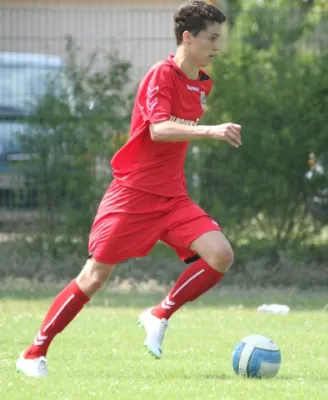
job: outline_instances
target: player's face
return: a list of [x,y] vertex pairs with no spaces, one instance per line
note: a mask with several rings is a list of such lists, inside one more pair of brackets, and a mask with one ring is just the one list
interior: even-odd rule
[[221,35],[221,27],[219,23],[214,23],[209,25],[205,31],[202,31],[195,37],[191,35],[189,45],[189,54],[195,65],[200,68],[205,67],[209,64],[218,53]]

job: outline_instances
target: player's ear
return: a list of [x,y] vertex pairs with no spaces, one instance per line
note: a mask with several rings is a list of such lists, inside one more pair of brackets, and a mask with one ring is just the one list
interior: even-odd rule
[[183,42],[188,44],[191,43],[192,37],[192,33],[189,31],[184,31],[182,35],[182,38]]

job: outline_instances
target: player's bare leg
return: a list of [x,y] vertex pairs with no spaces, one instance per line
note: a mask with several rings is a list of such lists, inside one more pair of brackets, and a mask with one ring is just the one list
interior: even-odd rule
[[226,238],[221,231],[216,230],[210,231],[203,234],[190,245],[190,249],[196,253],[208,264],[215,270],[224,274],[229,270],[233,262],[234,258],[233,251],[229,242]]
[[39,377],[48,375],[46,355],[49,347],[54,337],[64,329],[77,315],[94,294],[103,286],[104,282],[108,279],[116,265],[110,265],[97,262],[93,259],[89,259],[76,279],[75,279],[58,294],[48,311],[39,331],[34,341],[29,348],[23,351],[17,361],[16,366],[17,370],[28,376]]
[[201,257],[190,264],[188,268],[182,273],[173,287],[165,298],[157,305],[154,308],[146,310],[139,318],[139,324],[145,328],[147,335],[145,345],[150,353],[159,359],[162,357],[162,344],[167,327],[169,318],[180,308],[186,303],[194,300],[209,290],[219,282],[233,263],[233,251],[228,241],[220,231],[210,231],[202,235],[191,244],[190,249]]
[[90,298],[100,289],[109,278],[116,266],[108,264],[100,263],[91,258],[87,262],[82,270],[76,279],[76,282],[82,291]]

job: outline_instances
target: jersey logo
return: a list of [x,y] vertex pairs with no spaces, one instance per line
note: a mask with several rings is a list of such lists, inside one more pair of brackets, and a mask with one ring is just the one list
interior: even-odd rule
[[196,126],[198,124],[199,120],[199,118],[195,121],[191,120],[187,120],[182,118],[176,117],[171,115],[170,117],[170,121],[189,126]]
[[157,86],[153,88],[148,87],[147,92],[147,96],[146,105],[148,110],[151,111],[152,111],[157,104],[158,102],[157,97],[155,97],[158,92],[159,88],[159,86]]
[[188,90],[193,91],[199,92],[200,91],[199,87],[195,86],[192,86],[187,84],[187,86],[186,84]]
[[148,97],[152,97],[158,92],[159,88],[159,86],[157,86],[153,88],[148,87],[147,92]]
[[201,91],[200,94],[200,102],[203,110],[205,110],[206,106],[206,96],[204,91]]

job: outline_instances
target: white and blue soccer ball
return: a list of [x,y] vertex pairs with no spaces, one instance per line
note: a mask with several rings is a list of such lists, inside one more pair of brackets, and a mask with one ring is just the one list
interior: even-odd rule
[[281,364],[281,354],[280,350],[275,342],[269,338],[262,335],[250,335],[238,342],[234,349],[232,360],[233,368],[237,375],[254,378],[270,378],[276,376]]

